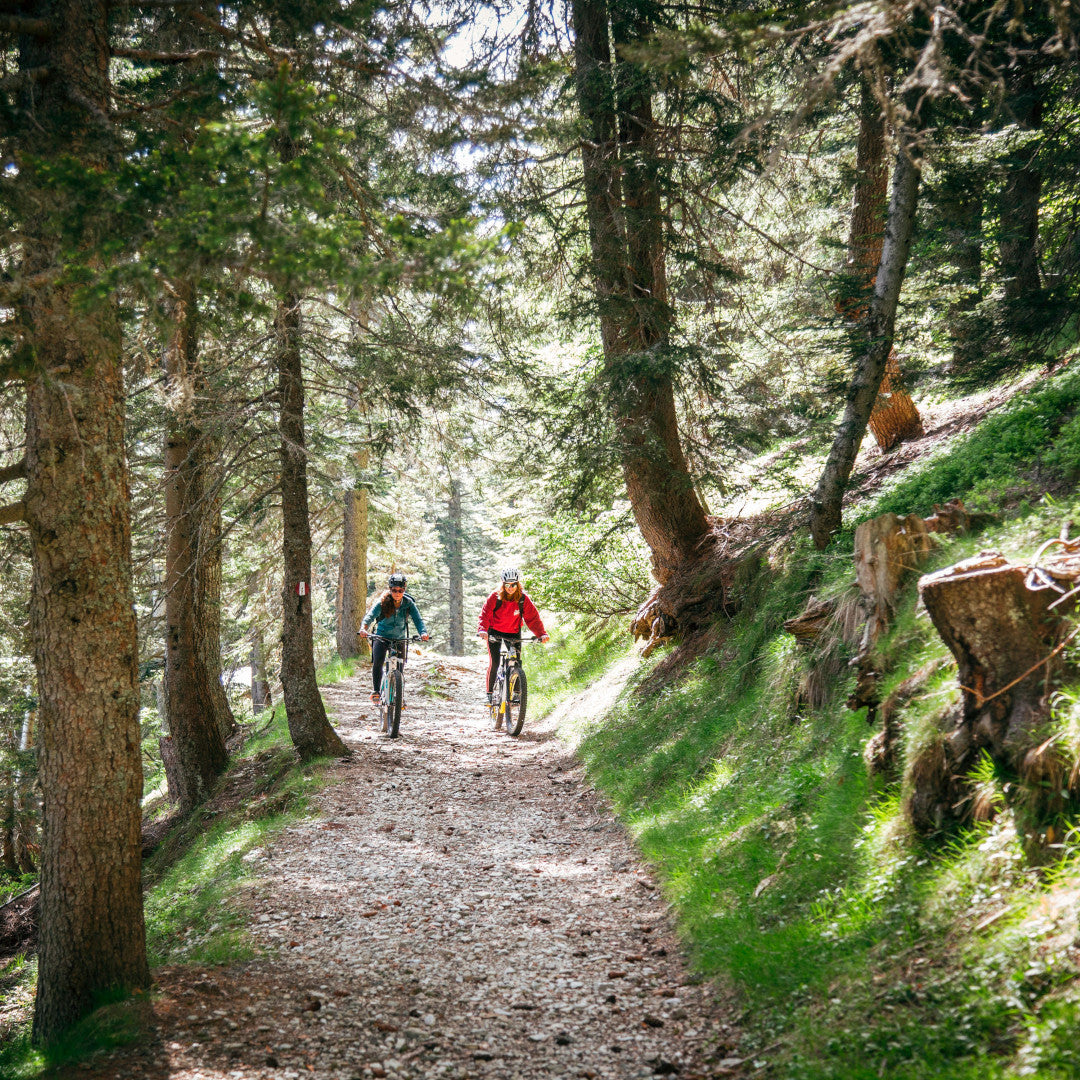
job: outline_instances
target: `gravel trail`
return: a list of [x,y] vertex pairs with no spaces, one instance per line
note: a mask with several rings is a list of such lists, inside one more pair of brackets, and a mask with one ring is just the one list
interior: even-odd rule
[[256,880],[246,895],[252,935],[265,954],[247,964],[197,971],[184,967],[160,970],[156,1044],[110,1057],[112,1074],[97,1065],[92,1075],[197,1080],[420,1078],[559,1078],[714,1077],[742,1073],[729,1016],[710,987],[688,976],[661,894],[624,833],[603,807],[547,724],[529,720],[517,740],[491,730],[482,698],[479,661],[410,656],[400,739],[379,734],[366,675],[323,689],[327,704],[354,757],[329,769],[330,784],[317,797],[322,815],[287,829],[253,859]]

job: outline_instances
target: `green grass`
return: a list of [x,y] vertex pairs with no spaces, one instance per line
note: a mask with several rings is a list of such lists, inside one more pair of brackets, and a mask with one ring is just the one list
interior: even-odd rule
[[551,647],[532,646],[523,650],[523,661],[528,678],[529,714],[536,719],[544,717],[563,701],[582,690],[598,678],[616,661],[627,654],[631,646],[630,636],[623,624],[612,622],[598,626],[593,621],[579,616],[551,630]]
[[[307,812],[307,795],[323,783],[319,770],[295,765],[291,751],[279,745],[271,750],[257,748],[234,762],[231,773],[253,758],[257,764],[258,780],[252,787],[245,784],[239,805],[229,813],[211,816],[207,811],[195,811],[147,862],[144,873],[152,884],[146,893],[145,912],[148,951],[151,967],[168,963],[219,964],[247,959],[253,954],[244,929],[246,913],[231,901],[236,891],[252,873],[252,860],[272,836]],[[273,728],[259,742],[273,738]]]
[[[902,782],[870,781],[862,756],[874,728],[844,706],[852,681],[841,655],[829,703],[816,710],[795,706],[799,674],[821,659],[802,655],[779,623],[799,611],[808,593],[841,596],[852,579],[850,534],[820,556],[798,540],[773,553],[760,603],[728,624],[720,647],[666,682],[654,674],[663,657],[653,656],[609,715],[584,727],[568,725],[591,778],[607,796],[660,874],[697,969],[727,985],[743,1004],[744,1043],[757,1076],[789,1080],[866,1080],[882,1076],[915,1080],[1005,1080],[1032,1075],[1051,1080],[1080,1077],[1080,979],[1069,955],[1080,898],[1080,850],[1075,832],[1062,850],[1064,863],[1051,873],[1027,867],[1011,814],[1002,813],[989,825],[936,837],[916,838],[902,817]],[[927,568],[947,565],[990,546],[1022,558],[1080,513],[1080,499],[1021,504],[1007,520],[977,536],[944,540]],[[921,667],[950,657],[909,587],[891,628],[875,649],[885,695]],[[903,753],[909,757],[939,732],[942,715],[957,696],[954,665],[937,669],[902,713]],[[1022,476],[1034,463],[1024,438],[1008,444],[997,428],[997,447],[1007,447],[983,476]],[[1066,687],[1059,697],[1058,730],[1076,733],[1080,687]],[[938,502],[950,495],[934,465],[916,490]],[[1069,393],[1052,398],[1064,417],[1075,399]],[[973,437],[957,453],[970,456],[981,443]]]
[[31,1046],[29,1030],[20,1030],[0,1047],[0,1075],[7,1080],[31,1080],[44,1074],[54,1075],[53,1071],[82,1060],[93,1054],[131,1044],[142,1038],[150,1021],[150,1001],[145,993],[137,992],[118,1001],[104,1001],[94,1012],[77,1023],[46,1048]]
[[1033,480],[1073,480],[1080,472],[1080,372],[1068,370],[1017,396],[1006,407],[992,413],[970,433],[950,443],[944,451],[906,473],[866,509],[866,518],[885,512],[930,514],[934,504],[960,497],[975,507],[992,508],[1031,489]]

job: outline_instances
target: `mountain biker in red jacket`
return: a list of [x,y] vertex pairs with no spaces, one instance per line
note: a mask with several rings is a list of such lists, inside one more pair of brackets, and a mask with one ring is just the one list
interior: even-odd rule
[[534,604],[521,588],[519,570],[510,566],[501,570],[502,586],[487,598],[479,616],[478,635],[488,640],[489,664],[486,677],[487,701],[491,702],[494,681],[497,674],[502,640],[507,639],[520,640],[523,621],[542,642],[548,642],[549,638]]

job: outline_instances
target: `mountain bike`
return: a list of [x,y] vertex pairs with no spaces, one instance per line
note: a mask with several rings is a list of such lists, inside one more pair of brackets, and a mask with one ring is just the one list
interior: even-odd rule
[[389,646],[384,660],[379,702],[380,730],[386,732],[389,738],[394,739],[399,735],[400,720],[404,697],[403,686],[403,668],[407,659],[409,646],[411,639],[406,626],[406,637],[402,639],[392,639],[373,634],[369,635],[370,639],[386,641]]
[[540,637],[523,639],[501,635],[496,631],[488,630],[489,635],[495,635],[503,642],[498,669],[492,692],[491,715],[497,731],[500,721],[508,736],[517,737],[523,728],[527,704],[527,679],[521,663],[521,650],[523,643],[540,642]]

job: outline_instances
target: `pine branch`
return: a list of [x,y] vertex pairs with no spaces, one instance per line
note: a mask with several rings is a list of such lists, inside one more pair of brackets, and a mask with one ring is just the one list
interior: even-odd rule
[[2,526],[27,521],[26,506],[22,500],[0,507],[0,526]]
[[54,32],[54,25],[47,19],[32,18],[15,14],[0,14],[0,32],[22,35],[40,39],[51,37]]
[[157,63],[179,64],[208,59],[215,59],[222,58],[225,54],[218,50],[202,49],[185,52],[171,52],[143,49],[138,49],[115,46],[110,51],[111,56]]
[[0,485],[13,480],[22,479],[26,479],[26,461],[25,457],[18,462],[4,468],[0,468]]

